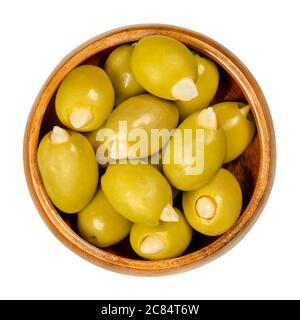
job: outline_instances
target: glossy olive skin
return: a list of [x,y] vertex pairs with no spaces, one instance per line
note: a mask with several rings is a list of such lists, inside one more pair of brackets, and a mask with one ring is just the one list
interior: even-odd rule
[[217,116],[218,124],[224,129],[226,137],[227,143],[227,150],[225,158],[225,163],[229,162],[235,159],[241,155],[249,145],[254,137],[255,129],[255,122],[250,120],[244,115],[238,109],[246,105],[238,102],[223,102],[213,106]]
[[182,121],[188,116],[192,113],[200,110],[209,106],[210,103],[214,97],[218,88],[219,80],[219,73],[218,69],[217,64],[208,58],[195,55],[195,59],[197,64],[198,71],[198,75],[196,83],[197,88],[199,93],[197,97],[189,101],[176,101],[176,104],[179,110],[180,117],[180,121]]
[[[203,234],[210,236],[217,236],[223,234],[231,228],[237,220],[241,212],[242,206],[242,193],[238,182],[234,176],[228,171],[222,168],[221,168],[214,178],[205,186],[199,189],[183,193],[183,197],[182,201],[184,213],[187,220],[194,229]],[[196,211],[196,206],[197,200],[202,196],[209,196],[216,202],[216,215],[211,219],[204,219],[199,216]]]
[[98,247],[107,247],[117,243],[123,239],[129,234],[132,224],[122,216],[110,205],[101,189],[99,189],[93,199],[86,208],[79,212],[77,220],[78,228],[80,234],[85,240]]
[[[114,90],[111,81],[105,72],[99,67],[91,65],[83,65],[74,69],[65,77],[60,86],[57,93],[55,102],[56,112],[61,122],[67,127],[76,131],[86,132],[98,129],[104,122],[106,120],[113,108],[114,102]],[[76,128],[71,123],[70,118],[71,112],[82,108],[92,113],[92,120],[87,124],[80,128]]]
[[172,204],[172,193],[170,185],[161,173],[149,164],[110,164],[101,179],[101,183],[104,194],[113,207],[128,220],[140,224],[144,224],[157,225],[162,211],[167,204]]
[[[147,157],[154,153],[158,152],[162,145],[161,143],[151,150],[151,129],[167,129],[170,131],[176,127],[178,123],[179,116],[177,106],[172,102],[163,100],[150,94],[144,94],[127,99],[116,108],[114,110],[104,126],[104,128],[113,130],[116,134],[120,134],[119,127],[120,120],[127,120],[127,130],[128,134],[134,129],[142,129],[146,131],[148,138],[148,147],[144,151],[138,152],[137,156],[142,158]],[[137,142],[135,141],[126,141],[124,142],[127,146],[129,148]],[[135,158],[135,154],[130,154],[129,149],[127,157]],[[121,160],[122,156],[119,157]]]
[[[143,258],[150,260],[156,260],[169,259],[177,257],[183,253],[188,247],[191,241],[192,237],[192,229],[179,209],[174,208],[179,216],[179,222],[160,222],[160,224],[156,226],[134,225],[133,226],[130,233],[130,243],[133,249],[137,254]],[[158,253],[152,254],[147,253],[147,254],[141,252],[140,248],[141,242],[148,236],[153,236],[158,238],[162,240],[165,244],[165,249]]]
[[185,45],[178,41],[169,37],[158,35],[150,35],[139,40],[134,47],[131,58],[131,68],[134,75],[138,82],[149,92],[161,98],[172,100],[176,100],[172,94],[172,87],[179,81],[184,78],[189,78],[196,81],[197,77],[197,67],[193,55]]
[[104,69],[110,78],[112,82],[115,92],[115,105],[118,105],[125,100],[130,97],[138,95],[144,93],[145,89],[137,82],[131,70],[130,61],[132,52],[134,47],[126,44],[119,47],[113,50],[105,62]]
[[93,150],[87,139],[81,134],[76,132],[68,131],[69,135],[69,140],[63,143],[57,144],[50,143],[50,132],[44,136],[39,145],[38,150],[38,164],[44,186],[49,197],[55,206],[62,211],[66,213],[75,213],[83,209],[92,199],[96,191],[98,182],[98,167]]
[[176,132],[167,146],[163,156],[163,171],[165,176],[171,184],[171,185],[180,190],[185,191],[193,190],[199,188],[208,183],[222,166],[226,150],[226,141],[223,129],[213,130],[204,129],[197,122],[198,111],[185,119],[176,130],[183,135],[184,129],[192,129],[192,145],[191,147],[193,155],[195,158],[196,142],[196,129],[203,129],[204,135],[204,154],[202,163],[203,165],[203,170],[196,174],[188,174],[188,170],[195,167],[195,159],[191,164],[183,159],[183,161],[179,163],[175,163],[175,156],[183,146],[179,145],[175,138]]

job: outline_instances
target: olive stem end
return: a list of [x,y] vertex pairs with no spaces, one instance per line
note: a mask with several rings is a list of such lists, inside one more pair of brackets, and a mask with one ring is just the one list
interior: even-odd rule
[[174,85],[171,93],[174,99],[182,101],[189,101],[197,97],[198,95],[198,91],[197,87],[195,83],[192,79],[188,78],[183,78]]
[[216,114],[212,107],[209,107],[200,111],[197,117],[198,125],[204,128],[205,129],[213,130],[217,130],[217,119]]
[[199,198],[196,203],[196,211],[199,217],[203,218],[204,219],[210,220],[214,218],[216,214],[216,211],[217,207],[215,202],[211,197],[207,196],[203,196]]
[[50,142],[53,144],[58,144],[63,143],[69,140],[69,133],[64,129],[59,127],[59,126],[55,126],[54,125],[53,130],[50,135]]
[[91,122],[93,118],[92,112],[89,110],[85,108],[79,108],[72,111],[69,118],[72,126],[77,129],[79,129],[85,126]]
[[162,211],[160,218],[160,221],[167,222],[177,222],[179,221],[179,217],[175,210],[172,206],[171,204],[167,204]]
[[156,237],[152,236],[147,236],[142,242],[140,249],[141,253],[146,254],[156,254],[160,252],[165,249],[165,245],[163,241],[160,239]]
[[250,110],[250,106],[248,105],[245,106],[239,109],[240,113],[241,112],[246,118],[247,116],[248,115]]

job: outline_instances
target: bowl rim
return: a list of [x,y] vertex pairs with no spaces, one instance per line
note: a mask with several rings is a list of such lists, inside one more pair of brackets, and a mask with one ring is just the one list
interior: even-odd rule
[[[232,53],[222,45],[202,34],[182,27],[162,24],[139,24],[119,28],[103,33],[82,44],[66,56],[57,66],[47,79],[35,100],[28,118],[24,136],[23,151],[24,169],[28,187],[32,198],[38,211],[48,227],[59,240],[78,255],[95,264],[113,271],[134,275],[153,275],[168,274],[189,269],[198,265],[202,265],[223,254],[236,244],[250,229],[257,219],[265,205],[271,190],[275,174],[276,156],[275,134],[272,120],[266,100],[256,80],[244,64]],[[69,71],[93,55],[105,49],[137,40],[141,37],[153,34],[160,34],[170,36],[199,50],[222,66],[231,76],[240,87],[249,103],[256,122],[260,148],[260,160],[257,180],[254,191],[248,204],[235,225],[228,231],[210,244],[198,250],[180,257],[166,260],[154,261],[136,260],[119,256],[105,251],[95,247],[84,240],[69,227],[58,213],[48,197],[42,183],[37,164],[37,148],[40,128],[44,114],[49,103],[60,83]]]

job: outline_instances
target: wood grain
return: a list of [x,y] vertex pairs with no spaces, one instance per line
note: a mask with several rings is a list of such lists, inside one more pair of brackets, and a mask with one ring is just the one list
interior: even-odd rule
[[[24,169],[30,193],[41,216],[52,232],[69,248],[79,255],[91,262],[114,271],[128,274],[143,275],[156,275],[182,271],[205,263],[222,254],[236,243],[246,233],[256,220],[264,207],[271,189],[275,172],[275,161],[276,157],[275,136],[271,117],[266,100],[257,82],[242,62],[229,51],[221,45],[209,38],[193,31],[174,26],[149,24],[125,27],[102,34],[83,44],[68,55],[56,68],[45,83],[35,101],[28,119],[24,139]],[[191,245],[183,256],[173,259],[158,261],[146,261],[137,257],[130,248],[127,239],[116,245],[104,250],[94,247],[82,239],[77,233],[76,222],[73,217],[58,212],[53,206],[46,193],[42,183],[37,164],[37,147],[40,138],[51,129],[54,124],[59,124],[54,108],[54,100],[56,91],[63,78],[75,67],[81,64],[88,63],[96,65],[102,65],[110,51],[119,45],[136,41],[149,34],[160,34],[173,37],[217,62],[220,68],[220,85],[214,102],[225,100],[236,100],[247,101],[251,107],[256,123],[257,130],[254,140],[242,156],[226,166],[238,179],[242,187],[244,204],[243,212],[235,225],[224,235],[217,237],[207,237],[195,234]]]

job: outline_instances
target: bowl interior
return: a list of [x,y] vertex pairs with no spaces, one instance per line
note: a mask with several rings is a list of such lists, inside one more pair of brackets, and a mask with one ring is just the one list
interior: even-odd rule
[[[231,171],[238,180],[241,186],[243,194],[243,211],[247,207],[255,188],[258,174],[260,157],[260,146],[257,131],[253,140],[247,149],[238,159],[224,166]],[[227,101],[231,100],[247,102],[251,105],[250,101],[247,100],[237,82],[219,65],[220,78],[219,87],[216,95],[212,104],[223,101]],[[54,103],[56,91],[46,109],[40,129],[39,140],[56,125],[62,126],[56,115]],[[129,244],[128,237],[121,242],[111,247],[100,249],[112,253],[121,257],[139,260],[141,259],[134,253]],[[184,255],[197,251],[216,241],[220,237],[208,237],[195,232],[191,244]],[[111,47],[93,55],[80,64],[92,64],[102,67],[108,55],[116,46]],[[70,215],[58,212],[66,223],[74,232],[78,233],[76,222],[76,215]],[[176,199],[174,205],[182,210],[181,199],[181,194]],[[194,48],[190,48],[197,51],[201,54],[206,55],[201,50]],[[103,169],[101,169],[99,174],[103,173]],[[240,218],[242,218],[243,213]]]

